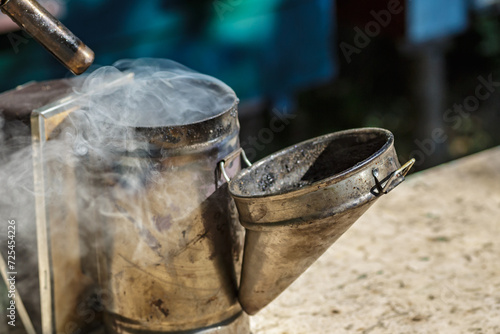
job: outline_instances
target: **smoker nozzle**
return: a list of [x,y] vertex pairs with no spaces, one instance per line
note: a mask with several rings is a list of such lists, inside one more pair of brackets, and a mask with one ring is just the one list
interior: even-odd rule
[[68,29],[35,0],[0,0],[0,9],[51,53],[64,65],[72,72],[77,75],[82,74],[92,63],[94,59],[94,52],[82,42]]

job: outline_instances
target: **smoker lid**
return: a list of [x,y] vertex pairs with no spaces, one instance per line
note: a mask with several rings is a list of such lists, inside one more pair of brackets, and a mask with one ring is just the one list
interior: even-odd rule
[[36,109],[48,104],[68,94],[80,81],[72,79],[61,79],[56,80],[37,82],[30,82],[0,94],[0,115],[7,120],[20,120],[28,124],[31,112]]

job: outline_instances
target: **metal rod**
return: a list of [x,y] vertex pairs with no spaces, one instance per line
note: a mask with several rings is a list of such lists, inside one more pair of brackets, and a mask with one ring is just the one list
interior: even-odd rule
[[0,9],[51,53],[64,65],[72,72],[77,75],[82,74],[92,63],[94,59],[94,52],[76,37],[73,33],[54,17],[42,6],[36,0],[0,0]]

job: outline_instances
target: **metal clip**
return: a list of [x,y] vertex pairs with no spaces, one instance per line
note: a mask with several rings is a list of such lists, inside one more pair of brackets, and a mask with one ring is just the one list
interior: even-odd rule
[[243,149],[239,148],[230,154],[218,163],[219,168],[223,176],[227,182],[230,182],[230,179],[225,170],[225,164],[231,162],[235,159],[240,155],[247,166],[248,167],[252,166],[252,164],[247,157]]
[[[415,158],[412,158],[399,169],[391,173],[386,177],[379,182],[378,175],[378,169],[376,168],[372,170],[372,174],[375,180],[375,185],[370,192],[376,196],[386,194],[400,183],[401,183],[415,162]],[[396,181],[401,178],[404,178],[398,182]]]

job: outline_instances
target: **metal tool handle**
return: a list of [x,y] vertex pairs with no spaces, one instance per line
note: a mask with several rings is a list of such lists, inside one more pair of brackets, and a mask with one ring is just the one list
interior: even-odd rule
[[76,37],[73,33],[54,17],[42,6],[36,0],[0,0],[0,8],[2,12],[8,15],[11,19],[28,33],[58,59],[64,65],[72,72],[77,75],[83,73],[92,63],[94,59],[94,52]]
[[379,176],[377,167],[372,170],[372,174],[375,180],[375,185],[371,191],[375,196],[379,196],[385,194],[389,192],[402,182],[409,171],[415,162],[414,158],[405,163],[402,167],[395,171],[394,171],[380,181],[378,178]]
[[231,181],[225,170],[225,164],[228,163],[232,162],[237,157],[241,155],[241,156],[243,160],[247,166],[248,167],[252,166],[252,164],[247,157],[243,149],[239,148],[230,154],[218,163],[219,168],[223,176],[228,183]]

